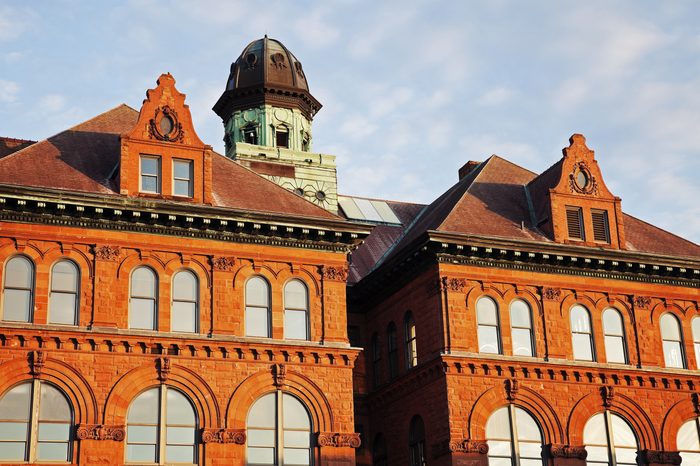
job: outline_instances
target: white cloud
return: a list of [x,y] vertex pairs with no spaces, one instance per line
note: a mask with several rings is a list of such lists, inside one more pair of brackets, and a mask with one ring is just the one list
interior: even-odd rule
[[17,94],[19,93],[20,89],[19,85],[15,82],[7,80],[0,79],[0,102],[10,103],[17,100]]
[[327,9],[323,7],[316,8],[296,20],[293,27],[294,31],[307,46],[314,48],[326,48],[331,46],[336,42],[340,35],[340,29],[333,26],[333,22],[329,21]]
[[20,36],[26,27],[26,19],[29,13],[27,11],[21,12],[8,6],[0,6],[0,41],[12,40]]
[[39,105],[42,111],[46,113],[54,113],[59,111],[63,109],[66,103],[66,99],[63,95],[57,94],[50,94],[45,96],[40,99]]
[[476,101],[477,105],[484,106],[495,106],[500,105],[506,102],[513,96],[514,92],[510,89],[503,87],[498,87],[489,90],[485,93],[480,96]]
[[347,117],[341,125],[339,129],[341,134],[357,139],[361,139],[370,135],[376,131],[377,125],[373,123],[367,118],[359,114]]

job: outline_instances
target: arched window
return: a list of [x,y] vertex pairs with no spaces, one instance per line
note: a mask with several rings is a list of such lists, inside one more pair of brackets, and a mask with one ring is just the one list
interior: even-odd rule
[[259,276],[253,276],[246,282],[245,293],[245,332],[246,336],[263,337],[271,337],[270,312],[270,290],[268,282],[263,278]]
[[422,466],[426,465],[426,461],[425,446],[426,442],[425,437],[425,429],[423,421],[420,416],[414,416],[411,421],[410,425],[409,442],[409,448],[410,466]]
[[695,317],[692,321],[692,329],[694,345],[694,349],[697,367],[700,369],[700,317]]
[[524,356],[534,356],[534,342],[531,310],[530,307],[524,300],[516,299],[510,303],[510,315],[513,351],[513,355]]
[[386,443],[384,436],[380,433],[375,436],[375,438],[372,449],[372,466],[387,466],[388,463],[388,459]]
[[606,358],[607,362],[612,363],[619,363],[626,364],[628,361],[627,356],[625,332],[624,331],[623,318],[617,310],[612,308],[608,308],[602,313]]
[[49,299],[49,323],[56,324],[75,325],[79,324],[77,319],[79,306],[78,292],[79,288],[79,270],[75,263],[69,260],[61,260],[52,266],[51,277],[51,289]]
[[589,419],[584,428],[584,442],[587,453],[586,465],[627,466],[636,466],[638,445],[635,434],[627,422],[618,415],[606,411],[594,415]]
[[380,347],[378,334],[374,333],[371,340],[372,371],[373,383],[373,388],[378,388],[381,383],[381,351]]
[[575,360],[590,361],[595,361],[595,354],[593,336],[589,311],[584,307],[577,304],[572,307],[570,313],[571,327],[573,350],[573,355]]
[[290,280],[285,286],[284,291],[284,307],[285,311],[284,318],[284,337],[288,339],[309,340],[309,327],[308,310],[309,306],[308,299],[308,293],[306,285],[300,280]]
[[139,329],[157,330],[157,277],[154,271],[148,267],[138,267],[132,272],[131,279],[130,301],[129,328]]
[[479,352],[485,353],[502,354],[500,340],[500,326],[497,306],[494,300],[488,297],[480,297],[476,303],[478,331],[478,336]]
[[408,312],[405,317],[404,322],[405,347],[406,359],[406,367],[409,369],[417,365],[417,356],[416,333],[416,327],[414,319],[411,312]]
[[192,272],[188,270],[183,270],[178,272],[173,276],[172,289],[171,330],[175,332],[197,332],[198,328],[198,320],[199,285],[197,276]]
[[685,368],[685,357],[683,349],[683,341],[679,321],[672,313],[667,313],[661,316],[660,323],[665,363],[665,367],[676,368]]
[[311,421],[308,411],[299,399],[289,394],[278,391],[261,396],[251,407],[247,419],[247,465],[307,466],[312,464],[311,447]]
[[13,256],[6,264],[4,276],[3,299],[3,320],[7,321],[30,322],[32,318],[33,299],[34,289],[34,265],[29,259],[23,256]]
[[677,436],[677,448],[682,459],[682,465],[700,465],[700,421],[697,417],[684,423],[679,430]]
[[489,448],[488,455],[490,466],[543,466],[542,448],[543,440],[541,430],[537,422],[527,411],[511,405],[497,409],[489,418],[486,425],[486,437]]
[[34,379],[34,381],[22,383],[7,391],[0,399],[0,461],[26,461],[30,463],[41,461],[53,461],[62,462],[71,461],[71,429],[73,422],[72,409],[65,395],[51,384]]
[[192,464],[197,462],[196,434],[197,430],[197,417],[191,401],[180,391],[162,384],[162,386],[149,389],[143,392],[134,399],[129,407],[127,419],[126,461],[131,462],[163,464],[178,463]]
[[388,363],[389,379],[392,380],[398,376],[398,355],[397,340],[396,332],[397,334],[396,326],[392,321],[387,328],[387,337],[388,359]]

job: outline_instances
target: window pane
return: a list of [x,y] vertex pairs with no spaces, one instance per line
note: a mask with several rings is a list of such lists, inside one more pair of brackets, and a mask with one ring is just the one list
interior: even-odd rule
[[129,409],[128,416],[128,423],[150,424],[158,424],[159,394],[159,388],[154,388],[146,391],[139,395],[132,403]]
[[145,298],[155,298],[156,280],[155,274],[151,269],[144,267],[140,267],[134,271],[131,277],[131,296]]
[[516,300],[511,303],[510,307],[510,311],[511,325],[514,327],[518,327],[531,328],[531,324],[530,309],[528,305],[524,301],[520,300]]
[[700,342],[700,319],[699,317],[695,317],[692,321],[692,329],[694,341],[699,342]]
[[191,182],[182,180],[174,180],[174,195],[181,196],[187,196],[187,197],[191,196]]
[[152,463],[155,462],[156,456],[156,445],[137,445],[127,444],[127,461],[134,462],[139,462],[139,461]]
[[259,277],[253,277],[246,282],[246,305],[255,306],[267,307],[269,302],[269,288],[267,282],[263,279]]
[[30,414],[31,382],[19,384],[4,394],[0,400],[0,419],[9,420],[15,420],[28,421]]
[[604,414],[602,413],[598,413],[591,417],[587,422],[584,428],[584,443],[587,445],[607,445],[607,438]]
[[57,389],[46,383],[41,383],[40,388],[41,399],[40,400],[40,409],[39,420],[44,421],[50,420],[53,421],[62,421],[71,422],[71,411],[68,402],[63,394]]
[[249,464],[262,465],[271,465],[275,464],[275,452],[274,448],[263,448],[247,447],[247,458]]
[[307,326],[306,311],[292,310],[285,310],[284,337],[290,339],[299,339],[304,340],[308,339],[307,332]]
[[179,446],[166,445],[166,461],[170,462],[179,463],[194,463],[194,451],[195,451],[193,446]]
[[50,296],[49,311],[49,323],[59,324],[74,325],[76,322],[76,295],[71,293],[51,292]]
[[680,464],[685,465],[695,465],[700,464],[700,453],[691,453],[681,452],[682,463]]
[[297,429],[310,429],[310,423],[308,413],[302,403],[295,397],[287,394],[283,394],[283,418],[284,420],[283,425],[284,429],[288,429],[292,428]]
[[284,430],[284,447],[291,447],[308,448],[310,445],[310,433],[307,431],[296,431]]
[[194,426],[196,422],[194,410],[191,404],[185,395],[178,391],[173,389],[167,389],[167,424],[170,425],[176,424],[181,425],[189,425]]
[[156,444],[157,442],[158,430],[157,426],[150,426],[128,425],[128,443],[137,443]]
[[700,452],[700,444],[696,419],[691,419],[683,424],[679,430],[677,436],[677,446],[679,450],[694,451]]
[[246,336],[269,337],[268,309],[264,308],[248,307],[246,309],[245,322]]
[[285,299],[285,308],[303,309],[307,309],[307,291],[305,285],[298,280],[292,280],[286,284],[284,297]]
[[62,291],[75,292],[77,289],[77,274],[78,276],[77,267],[70,261],[65,260],[56,263],[52,269],[51,289],[54,291]]
[[38,445],[37,455],[37,459],[44,461],[50,460],[61,461],[66,461],[68,458],[68,443],[41,443],[41,441]]
[[637,466],[637,448],[624,448],[616,447],[615,451],[615,455],[617,462],[617,466],[628,465],[632,465]]
[[637,448],[637,443],[636,438],[630,426],[619,416],[612,414],[611,416],[613,436],[615,447],[631,447],[635,449]]
[[155,193],[159,192],[159,185],[157,177],[147,176],[141,176],[141,185],[142,191],[147,192],[151,192]]
[[590,320],[589,315],[587,311],[584,307],[579,305],[574,305],[571,310],[571,331],[577,332],[590,333]]
[[541,442],[542,439],[539,427],[534,418],[527,412],[519,408],[515,408],[516,426],[516,430],[519,441],[534,441]]
[[191,171],[192,163],[189,161],[174,161],[174,177],[184,179],[191,179]]
[[670,314],[665,314],[661,317],[660,321],[662,337],[663,339],[680,341],[680,334],[678,322],[674,316]]
[[487,439],[511,440],[509,412],[507,406],[496,410],[488,419],[486,427],[486,435]]
[[310,453],[308,449],[292,449],[286,448],[283,450],[284,458],[284,462],[285,466],[290,465],[310,465]]
[[31,292],[27,290],[4,289],[3,316],[3,320],[10,321],[29,322],[30,316]]
[[[486,440],[489,447],[488,456],[500,456],[511,457],[511,443],[508,441],[504,441]],[[491,462],[488,463],[491,464]]]
[[573,335],[573,345],[574,359],[579,360],[589,361],[593,361],[593,355],[591,345],[591,339],[589,334],[582,334],[578,333]]
[[626,363],[626,360],[624,348],[623,338],[618,336],[611,336],[605,335],[605,346],[606,352],[607,362],[616,363]]
[[684,368],[680,343],[675,341],[664,341],[663,344],[665,363],[666,367],[677,368]]
[[172,303],[171,329],[175,332],[196,332],[196,307],[195,303],[189,302],[180,302],[176,301]]
[[477,302],[477,320],[479,324],[485,324],[496,325],[498,324],[497,315],[497,309],[496,304],[491,298],[481,297]]
[[38,430],[38,441],[62,441],[66,442],[69,440],[70,430],[70,424],[46,423],[39,423]]
[[491,457],[491,448],[492,442],[488,442],[489,446],[489,460],[488,465],[491,466],[512,466],[512,462],[510,458],[510,453],[507,454],[507,458],[499,458]]
[[176,273],[173,279],[173,299],[189,301],[195,301],[197,298],[197,280],[194,274],[188,271],[183,271]]
[[606,465],[608,464],[608,446],[594,446],[586,445],[587,457],[587,462],[600,462]]
[[618,311],[612,309],[608,309],[603,313],[603,317],[604,333],[607,334],[618,335],[622,335],[623,333],[622,319]]
[[1,444],[2,446],[0,449],[0,459],[7,460],[12,460],[23,461],[25,458],[25,442],[7,442]]
[[[540,459],[538,465],[538,466],[542,466],[541,458],[542,454],[542,446],[540,442],[533,442],[535,443],[527,442],[519,442],[519,456],[522,458],[535,458]],[[521,460],[521,466],[523,466],[523,462]]]
[[155,330],[155,301],[151,299],[132,298],[130,303],[129,328],[142,329]]
[[248,427],[275,428],[276,420],[276,393],[270,393],[260,398],[254,403],[249,412],[247,422]]
[[143,174],[153,175],[157,175],[159,171],[159,159],[154,157],[141,157],[141,170]]
[[27,258],[20,256],[15,256],[7,264],[5,271],[5,287],[24,288],[31,288],[33,280],[33,265]]
[[499,354],[498,333],[496,327],[488,326],[483,326],[479,325],[478,332],[479,352],[488,353]]
[[275,443],[275,430],[266,430],[250,429],[249,427],[247,434],[247,441],[248,445],[252,446],[269,447],[274,447]]
[[531,331],[528,329],[516,328],[512,328],[513,353],[514,355],[529,356],[533,356],[532,352]]
[[[29,424],[25,422],[0,422],[0,441],[18,441],[23,442],[27,440],[28,430],[27,431]],[[1,412],[0,416],[2,416]]]

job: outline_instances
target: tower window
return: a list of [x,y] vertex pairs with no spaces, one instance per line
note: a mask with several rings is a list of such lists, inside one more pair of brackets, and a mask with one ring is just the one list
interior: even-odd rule
[[584,232],[583,223],[582,211],[581,207],[566,206],[566,215],[568,231],[568,235],[569,239],[585,240],[585,236]]
[[595,241],[609,243],[610,241],[609,229],[608,214],[606,210],[591,210],[592,223],[594,238]]
[[249,144],[258,145],[258,138],[257,129],[254,127],[248,127],[243,130],[244,140],[245,143]]
[[161,176],[160,157],[154,156],[141,156],[141,161],[140,191],[150,193],[160,194],[161,188]]
[[178,196],[189,197],[193,197],[193,164],[191,160],[173,160],[173,195]]
[[289,133],[286,127],[278,127],[275,132],[276,144],[277,147],[289,148]]

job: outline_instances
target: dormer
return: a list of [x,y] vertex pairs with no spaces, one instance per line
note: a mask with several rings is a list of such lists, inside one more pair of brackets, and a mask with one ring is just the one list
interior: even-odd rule
[[185,103],[185,95],[176,90],[174,78],[168,73],[160,76],[157,82],[157,88],[149,90],[141,108],[137,124],[130,132],[121,136],[121,152],[119,178],[120,191],[122,195],[173,200],[187,202],[211,204],[212,160],[212,147],[203,143],[195,133],[189,108]]
[[599,167],[594,157],[594,152],[587,147],[585,137],[580,134],[573,134],[569,140],[570,146],[563,149],[563,158],[527,185],[527,190],[532,202],[537,227],[550,236],[555,242],[592,247],[619,249],[625,248],[624,231],[620,198],[612,194],[605,184]]

